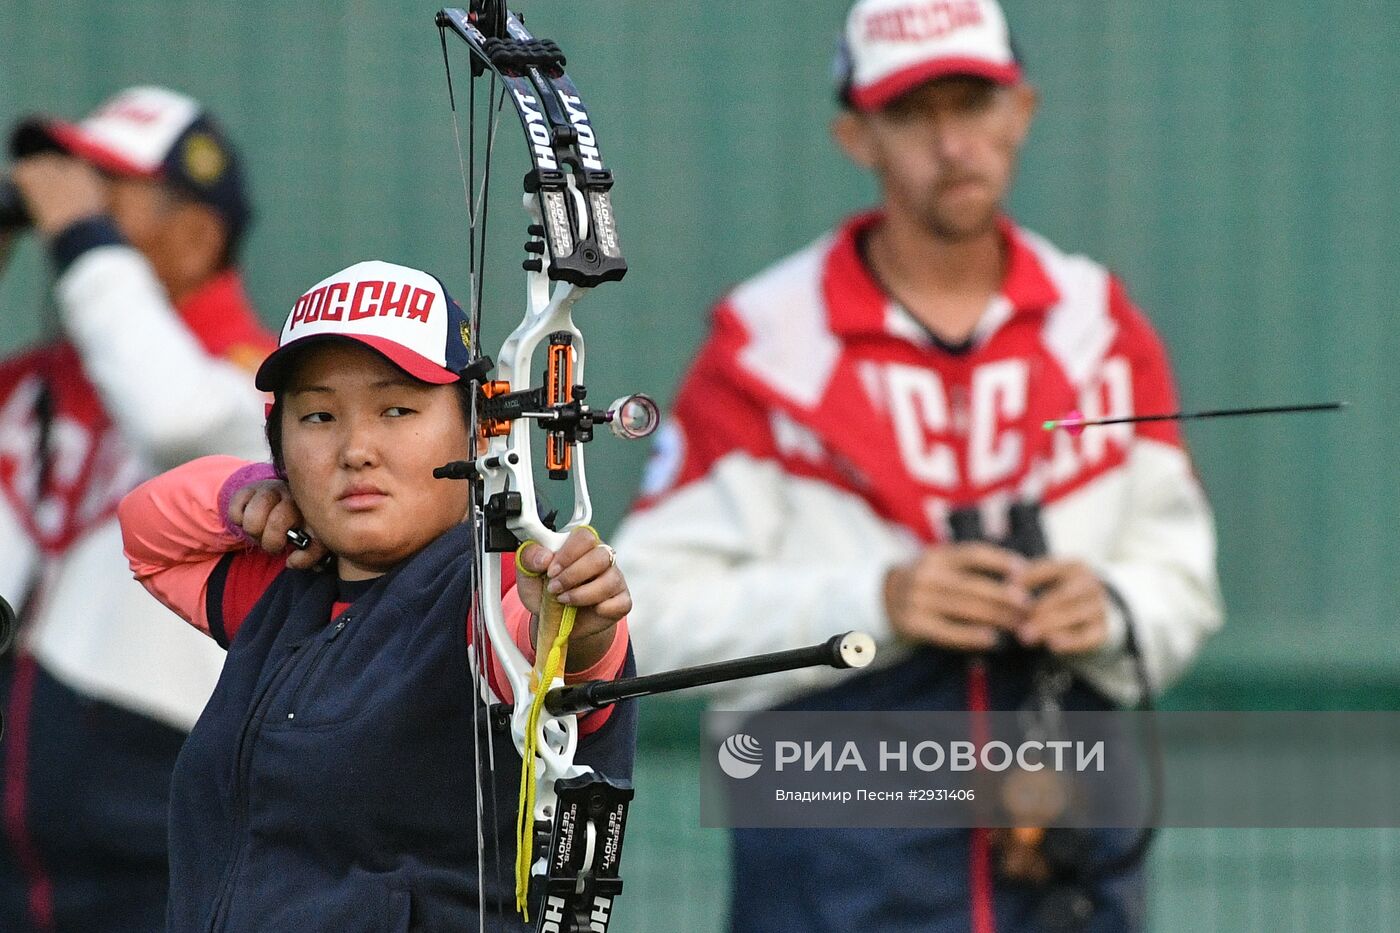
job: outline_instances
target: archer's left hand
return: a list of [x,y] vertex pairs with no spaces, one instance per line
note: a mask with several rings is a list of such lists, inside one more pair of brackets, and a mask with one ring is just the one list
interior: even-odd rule
[[1017,629],[1018,640],[1027,647],[1042,646],[1055,655],[1072,655],[1090,653],[1103,647],[1108,637],[1109,600],[1103,584],[1091,568],[1079,561],[1043,558],[1031,562],[1021,580],[1022,584],[1036,595],[1026,619]]
[[517,574],[517,591],[524,605],[538,618],[542,594],[545,588],[563,605],[576,607],[577,615],[569,642],[568,670],[583,670],[597,662],[611,645],[615,626],[632,608],[632,600],[626,582],[616,564],[614,552],[589,529],[579,528],[572,532],[557,553],[534,542],[519,556],[525,568],[544,575],[535,577]]

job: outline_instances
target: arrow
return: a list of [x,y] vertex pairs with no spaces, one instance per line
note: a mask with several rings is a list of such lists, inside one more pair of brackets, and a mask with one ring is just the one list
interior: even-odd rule
[[1048,432],[1062,427],[1077,436],[1086,427],[1127,423],[1191,420],[1226,417],[1318,411],[1337,411],[1349,407],[1349,402],[1337,401],[1297,405],[1253,407],[1209,410],[1086,420],[1079,411],[1071,411],[1062,419],[1048,420],[1043,423],[1043,429]]

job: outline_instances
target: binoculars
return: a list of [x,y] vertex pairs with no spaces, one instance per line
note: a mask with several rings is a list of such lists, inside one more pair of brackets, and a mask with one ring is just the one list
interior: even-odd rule
[[32,221],[19,190],[9,178],[4,178],[0,183],[0,233],[28,228]]
[[4,654],[10,646],[17,626],[17,617],[15,612],[8,602],[0,596],[0,655]]

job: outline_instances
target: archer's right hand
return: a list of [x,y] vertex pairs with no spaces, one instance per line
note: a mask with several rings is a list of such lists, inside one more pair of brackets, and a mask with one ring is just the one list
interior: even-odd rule
[[960,651],[982,651],[994,648],[1002,632],[1014,633],[1030,614],[1031,594],[1021,581],[1026,569],[1026,559],[1012,551],[982,542],[969,542],[931,547],[912,562],[889,571],[884,582],[885,608],[895,634],[904,639]]
[[[293,529],[303,529],[304,519],[286,483],[281,480],[263,480],[243,486],[230,499],[227,519],[233,525],[239,527],[259,546],[269,554],[281,554],[290,546],[287,532]],[[325,546],[313,536],[310,546],[304,549],[295,549],[287,556],[287,566],[292,569],[313,569],[329,552]]]

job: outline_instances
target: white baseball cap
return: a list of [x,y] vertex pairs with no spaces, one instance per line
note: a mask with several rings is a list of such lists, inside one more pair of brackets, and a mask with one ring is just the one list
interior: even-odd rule
[[1022,70],[1011,41],[1007,20],[996,0],[858,0],[849,13],[836,65],[837,79],[843,100],[858,110],[876,110],[926,82],[951,75],[970,75],[1009,85],[1022,81]]
[[435,276],[417,269],[381,261],[364,261],[351,266],[315,284],[297,299],[282,328],[278,347],[261,365],[256,376],[256,386],[264,392],[283,388],[295,352],[308,345],[330,340],[352,340],[375,350],[412,377],[435,385],[455,382],[470,360],[468,318]]
[[251,218],[238,156],[221,129],[198,102],[184,94],[159,86],[136,86],[115,94],[80,122],[73,123],[43,115],[32,115],[20,121],[11,133],[10,154],[17,158],[52,149],[66,152],[108,172],[118,175],[159,178],[214,208],[223,216],[236,238]]

